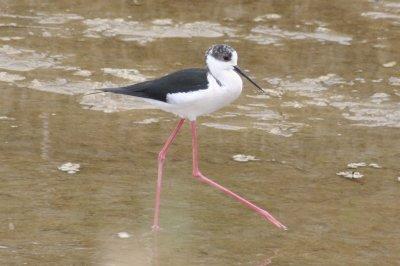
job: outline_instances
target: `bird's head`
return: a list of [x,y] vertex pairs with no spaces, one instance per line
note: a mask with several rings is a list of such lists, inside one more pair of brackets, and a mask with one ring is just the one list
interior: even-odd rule
[[208,69],[213,73],[217,73],[222,71],[226,71],[233,70],[241,75],[250,81],[254,85],[263,92],[265,91],[251,79],[242,71],[240,69],[237,64],[238,59],[238,55],[236,51],[230,46],[225,44],[217,44],[210,47],[205,54],[205,58]]
[[236,51],[231,47],[227,45],[223,44],[218,44],[210,47],[207,51],[205,55],[206,63],[209,68],[221,70],[232,70],[234,66],[238,65],[237,64],[238,56]]

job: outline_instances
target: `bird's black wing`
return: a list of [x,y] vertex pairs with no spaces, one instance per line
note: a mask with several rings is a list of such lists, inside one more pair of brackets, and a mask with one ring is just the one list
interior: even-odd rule
[[173,93],[197,91],[198,90],[207,89],[208,84],[207,77],[207,69],[195,68],[178,71],[157,79],[119,88],[111,88],[103,89],[101,91],[134,96],[152,99],[165,102],[167,101],[167,94]]

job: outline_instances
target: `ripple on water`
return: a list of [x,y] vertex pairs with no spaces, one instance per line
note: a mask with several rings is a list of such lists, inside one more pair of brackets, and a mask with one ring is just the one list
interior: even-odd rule
[[130,238],[131,236],[132,235],[127,232],[120,232],[116,234],[118,235],[117,236],[122,239]]
[[375,10],[373,11],[363,12],[362,11],[361,16],[371,19],[376,20],[387,20],[393,23],[391,24],[394,25],[399,25],[400,19],[400,3],[396,2],[380,1],[376,1],[375,5],[374,6]]
[[336,173],[336,175],[346,177],[344,178],[353,179],[361,179],[363,176],[364,175],[359,172],[349,171],[344,171]]
[[121,18],[111,19],[105,19],[97,18],[84,20],[84,24],[89,28],[85,32],[85,37],[91,37],[98,38],[102,36],[109,37],[118,37],[125,41],[135,41],[141,44],[145,44],[160,38],[179,38],[204,37],[213,38],[227,36],[234,36],[235,30],[231,28],[220,25],[222,24],[203,21],[194,22],[190,23],[174,22],[168,19],[160,20],[154,20],[148,23],[136,21],[127,21]]
[[19,26],[15,23],[0,23],[0,27],[16,27]]
[[136,124],[147,124],[158,123],[159,121],[159,119],[155,118],[147,118],[149,119],[145,119],[141,121],[133,122]]
[[82,20],[85,18],[81,16],[76,14],[66,13],[50,13],[52,14],[46,13],[37,13],[37,19],[39,24],[63,24],[70,21],[78,20]]
[[232,130],[234,131],[239,130],[246,129],[246,127],[230,125],[226,124],[218,123],[203,123],[201,124],[208,127],[217,128],[215,129]]
[[255,22],[260,22],[270,20],[277,20],[281,19],[282,16],[278,14],[272,13],[268,13],[270,14],[260,15],[262,16],[258,16],[252,20]]
[[76,14],[66,13],[49,13],[39,12],[33,15],[20,15],[14,14],[0,13],[0,17],[19,19],[24,19],[33,20],[40,24],[63,24],[67,22],[77,20],[81,20],[85,18],[81,16]]
[[400,20],[400,15],[393,14],[384,12],[364,12],[360,14],[362,15],[360,16],[367,17],[373,19],[385,19],[396,20]]
[[384,7],[391,9],[389,10],[394,10],[398,12],[400,11],[400,2],[385,2],[383,3]]
[[349,168],[356,169],[360,167],[364,167],[367,166],[367,163],[363,162],[359,162],[355,163],[350,163],[346,166]]
[[141,74],[138,70],[134,69],[124,69],[106,68],[102,68],[102,70],[105,74],[109,74],[114,76],[117,77],[130,80],[134,82],[142,82],[149,78],[149,77],[146,76]]
[[257,129],[265,131],[271,134],[285,137],[289,137],[293,136],[293,134],[299,131],[305,124],[301,123],[297,123],[285,121],[277,121],[273,122],[255,122],[254,124],[254,128]]
[[390,85],[395,86],[400,86],[400,78],[398,77],[390,77],[388,81]]
[[[307,124],[289,121],[287,116],[281,114],[276,111],[267,108],[267,106],[263,104],[249,104],[244,106],[240,105],[236,106],[241,111],[243,116],[253,119],[252,124],[252,128],[260,130],[265,131],[271,134],[286,137],[290,137],[298,131]],[[249,119],[244,119],[245,122]]]
[[330,105],[338,108],[343,110],[345,109],[348,111],[343,113],[344,118],[354,121],[356,121],[355,125],[373,127],[385,126],[388,127],[400,127],[400,103],[382,103],[378,104],[370,101],[371,102],[342,101],[344,102],[331,102]]
[[35,78],[27,87],[37,90],[56,93],[62,94],[73,95],[87,93],[93,90],[93,89],[105,87],[109,87],[113,85],[112,83],[105,83],[86,81],[69,81],[63,78],[59,78],[52,81],[41,81]]
[[58,65],[57,60],[64,57],[62,56],[50,56],[46,53],[39,53],[33,50],[18,48],[7,45],[3,45],[0,49],[0,68],[15,71],[29,71],[40,68],[49,68]]
[[80,164],[76,163],[67,162],[59,166],[58,168],[60,171],[67,172],[69,174],[74,174],[80,171]]
[[257,159],[255,156],[251,155],[237,154],[235,155],[233,155],[232,158],[234,161],[243,162],[254,161],[258,161],[261,159]]
[[0,72],[0,81],[11,83],[15,82],[16,81],[24,80],[25,78],[25,77],[20,75],[7,73],[8,72]]
[[369,98],[371,98],[371,102],[374,103],[379,104],[383,102],[391,100],[390,99],[390,95],[386,93],[380,92],[378,92],[374,94]]
[[393,67],[397,65],[397,62],[395,61],[392,61],[382,64],[383,67],[389,68]]
[[277,112],[269,109],[263,108],[257,108],[257,109],[247,106],[252,109],[246,109],[248,110],[244,115],[248,117],[255,118],[258,120],[266,121],[277,120],[281,120],[284,118]]
[[379,169],[382,168],[379,164],[375,163],[369,163],[368,166],[370,167]]
[[333,73],[329,73],[329,74],[317,77],[318,78],[305,78],[299,81],[284,80],[280,78],[265,78],[266,81],[275,87],[275,89],[287,92],[294,92],[299,95],[313,98],[321,94],[319,93],[325,91],[332,85],[344,84],[347,82],[343,78]]
[[0,37],[0,40],[3,41],[12,41],[25,39],[25,37],[15,36],[2,36],[4,37]]
[[[351,86],[355,84],[354,82],[367,83],[366,79],[360,78],[356,78],[352,81],[348,82],[336,74],[329,74],[314,78],[306,78],[299,81],[294,81],[289,79],[285,80],[281,78],[269,78],[263,79],[268,81],[275,89],[285,92],[293,92],[297,95],[308,97],[305,99],[297,98],[297,103],[304,106],[312,105],[321,107],[332,106],[342,111],[342,117],[357,122],[353,125],[375,127],[381,126],[394,127],[400,127],[400,103],[391,100],[391,96],[387,93],[383,92],[377,92],[366,99],[359,96],[359,94],[353,96],[347,95],[337,94],[337,90],[329,89],[331,86],[338,85],[342,86],[345,85]],[[390,84],[396,86],[400,79],[392,76],[389,80]],[[287,103],[283,103],[283,106],[291,106]],[[396,91],[393,92],[397,95]]]
[[[118,95],[114,95],[110,93],[100,93],[96,94],[82,95],[79,103],[83,105],[85,109],[100,110],[108,113],[127,110],[140,109],[154,109],[154,107],[140,99],[133,97]],[[90,81],[70,81],[60,78],[52,81],[42,81],[34,79],[27,87],[37,90],[48,92],[71,95],[83,94],[91,92],[95,89],[107,87],[115,87],[115,84],[108,82],[103,83]]]
[[247,95],[245,96],[249,98],[260,99],[269,99],[270,97],[269,95],[265,94],[260,94],[258,95]]
[[145,102],[139,98],[121,95],[117,95],[109,93],[100,93],[98,94],[93,94],[85,96],[81,98],[80,104],[84,105],[84,108],[87,109],[102,111],[108,113],[123,111],[129,110],[142,109],[155,109],[155,107],[150,104]]
[[92,75],[92,72],[88,70],[84,70],[81,69],[77,70],[72,74],[78,76],[88,77]]
[[298,109],[303,108],[304,106],[303,104],[297,101],[287,101],[289,102],[284,102],[280,105],[283,107],[290,107]]
[[9,121],[15,121],[15,118],[10,117],[6,116],[0,116],[0,120]]
[[257,43],[266,45],[271,44],[275,44],[281,42],[286,39],[291,40],[306,40],[304,39],[315,40],[321,42],[334,42],[338,43],[342,45],[351,45],[352,37],[336,33],[328,29],[323,27],[319,27],[313,32],[309,32],[291,31],[283,30],[275,26],[256,26],[251,30],[251,34],[245,37],[247,40],[253,41]]

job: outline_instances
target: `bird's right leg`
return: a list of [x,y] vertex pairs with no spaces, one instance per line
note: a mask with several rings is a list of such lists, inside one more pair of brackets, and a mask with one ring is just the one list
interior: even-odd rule
[[158,174],[156,192],[155,207],[154,220],[152,228],[154,230],[158,230],[159,228],[159,219],[160,199],[162,183],[162,180],[164,164],[166,157],[166,155],[170,146],[176,137],[182,126],[185,120],[186,119],[181,119],[175,129],[174,129],[161,150],[158,155]]
[[219,184],[205,176],[199,171],[199,166],[197,135],[196,121],[191,121],[190,124],[192,132],[192,138],[193,160],[193,176],[197,178],[201,181],[211,186],[216,188],[224,193],[229,196],[240,202],[260,215],[273,224],[279,228],[287,230],[286,226],[281,223],[268,212],[249,201]]

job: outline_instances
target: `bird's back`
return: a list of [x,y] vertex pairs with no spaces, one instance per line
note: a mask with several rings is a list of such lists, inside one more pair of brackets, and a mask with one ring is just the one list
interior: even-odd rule
[[199,68],[192,68],[178,71],[157,79],[152,80],[123,87],[103,89],[103,91],[146,98],[160,101],[167,102],[167,95],[170,94],[184,92],[189,92],[206,89],[208,84],[207,77],[207,69]]

